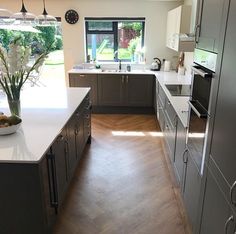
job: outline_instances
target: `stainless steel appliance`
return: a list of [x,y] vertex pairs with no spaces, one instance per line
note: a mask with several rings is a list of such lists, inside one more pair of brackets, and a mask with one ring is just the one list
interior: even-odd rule
[[210,104],[211,90],[213,79],[216,67],[216,63],[217,55],[213,53],[197,49],[195,49],[194,56],[194,64],[192,67],[192,79],[191,94],[189,102],[189,111],[187,141],[187,147],[191,155],[199,169],[200,172],[203,173],[204,160],[205,158],[206,142],[208,130],[208,121],[210,117],[209,104]]

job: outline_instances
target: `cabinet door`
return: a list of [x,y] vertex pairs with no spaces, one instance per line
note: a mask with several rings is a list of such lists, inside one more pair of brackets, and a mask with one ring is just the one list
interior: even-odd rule
[[202,8],[200,14],[200,20],[199,18],[200,24],[200,29],[199,35],[198,42],[196,45],[197,48],[203,49],[214,52],[218,53],[218,47],[221,30],[221,25],[223,18],[224,0],[202,0],[201,2]]
[[52,149],[52,155],[54,155],[55,165],[55,175],[57,184],[56,185],[57,189],[58,205],[60,206],[61,203],[64,197],[69,179],[68,166],[68,160],[67,155],[65,151],[65,140],[66,134],[63,129],[63,131],[60,136],[59,135],[54,143],[53,142]]
[[[201,229],[200,234],[221,234],[226,233],[224,234],[236,233],[233,231],[235,227],[235,222],[233,222],[232,217],[230,220],[232,213],[228,204],[221,189],[218,185],[215,179],[211,173],[212,172],[208,171],[204,201],[203,212],[202,216]],[[227,227],[227,231],[225,230]]]
[[65,127],[66,134],[65,145],[65,150],[66,156],[68,159],[68,169],[69,177],[72,177],[77,164],[77,160],[76,143],[76,135],[77,119],[75,113],[70,119],[66,126]]
[[153,106],[153,84],[154,80],[153,76],[147,75],[125,75],[126,89],[126,106],[132,106],[149,107]]
[[43,201],[46,217],[45,216],[46,221],[46,225],[49,230],[51,229],[55,221],[57,213],[57,208],[58,206],[56,196],[56,190],[55,184],[56,182],[53,177],[54,171],[53,165],[51,163],[49,158],[47,154],[40,163],[41,176],[42,186],[42,193]]
[[[236,181],[236,172],[235,168],[236,162],[236,151],[235,140],[236,124],[235,126],[236,112],[235,106],[236,100],[236,94],[235,89],[236,85],[235,72],[236,36],[235,26],[236,18],[236,1],[231,1],[225,43],[224,49],[222,66],[218,96],[213,133],[211,149],[211,153],[212,157],[218,166],[230,186]],[[236,190],[234,193],[234,200],[236,200]]]
[[159,124],[162,131],[163,132],[164,132],[165,126],[165,119],[164,112],[163,108],[160,108],[159,111]]
[[176,135],[176,146],[175,150],[174,167],[177,179],[182,189],[184,178],[184,170],[185,166],[184,159],[184,154],[188,152],[185,151],[186,147],[186,129],[182,124],[180,120],[178,119]]
[[69,83],[70,87],[90,87],[91,89],[90,94],[91,92],[91,99],[92,105],[96,106],[98,104],[97,89],[97,74],[69,74]]
[[167,145],[169,152],[169,156],[172,163],[174,162],[175,146],[176,132],[176,128],[175,124],[174,127],[169,121],[165,115],[165,120],[164,135]]
[[196,227],[196,225],[198,208],[199,196],[200,192],[201,178],[197,166],[189,153],[186,154],[187,158],[187,165],[186,170],[185,181],[183,190],[183,194],[185,206],[190,220],[194,231]]
[[125,86],[124,79],[124,75],[109,74],[105,74],[103,75],[98,75],[98,97],[99,105],[106,106],[120,106],[124,105],[124,97],[123,99],[124,93],[124,84]]
[[83,117],[84,113],[82,108],[81,108],[77,110],[75,114],[76,121],[75,128],[75,134],[76,152],[76,157],[78,161],[81,158],[84,146],[85,145],[84,140],[84,128]]

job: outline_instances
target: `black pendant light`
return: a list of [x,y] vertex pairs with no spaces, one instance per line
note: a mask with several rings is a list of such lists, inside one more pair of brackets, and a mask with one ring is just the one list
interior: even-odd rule
[[44,10],[43,8],[43,13],[36,18],[36,22],[38,26],[52,26],[57,24],[57,19],[53,16],[48,14],[46,8],[45,4],[45,0],[43,0],[43,4]]
[[22,1],[22,6],[20,12],[18,12],[12,15],[11,18],[15,19],[15,20],[14,24],[25,25],[34,25],[35,23],[36,16],[33,14],[28,12],[25,7],[24,2],[23,0]]

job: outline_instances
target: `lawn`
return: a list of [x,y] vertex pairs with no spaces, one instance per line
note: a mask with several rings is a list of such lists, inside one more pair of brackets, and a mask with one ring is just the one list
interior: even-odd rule
[[[105,50],[104,48],[100,54],[97,54],[97,58],[98,62],[100,60],[114,60],[114,50],[110,48],[105,48]],[[120,48],[118,51],[119,59],[129,60],[131,59],[131,55],[128,49],[126,48]],[[92,53],[90,48],[88,48],[88,54],[90,54],[91,56]]]
[[63,50],[55,50],[57,51],[50,52],[48,56],[48,58],[46,58],[45,63],[45,65],[57,65],[64,64],[64,57]]

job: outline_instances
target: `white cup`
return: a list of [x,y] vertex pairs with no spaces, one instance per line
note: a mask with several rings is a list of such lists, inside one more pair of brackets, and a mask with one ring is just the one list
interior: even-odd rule
[[171,66],[170,61],[166,60],[164,64],[164,70],[165,72],[169,72],[170,70],[170,64]]

